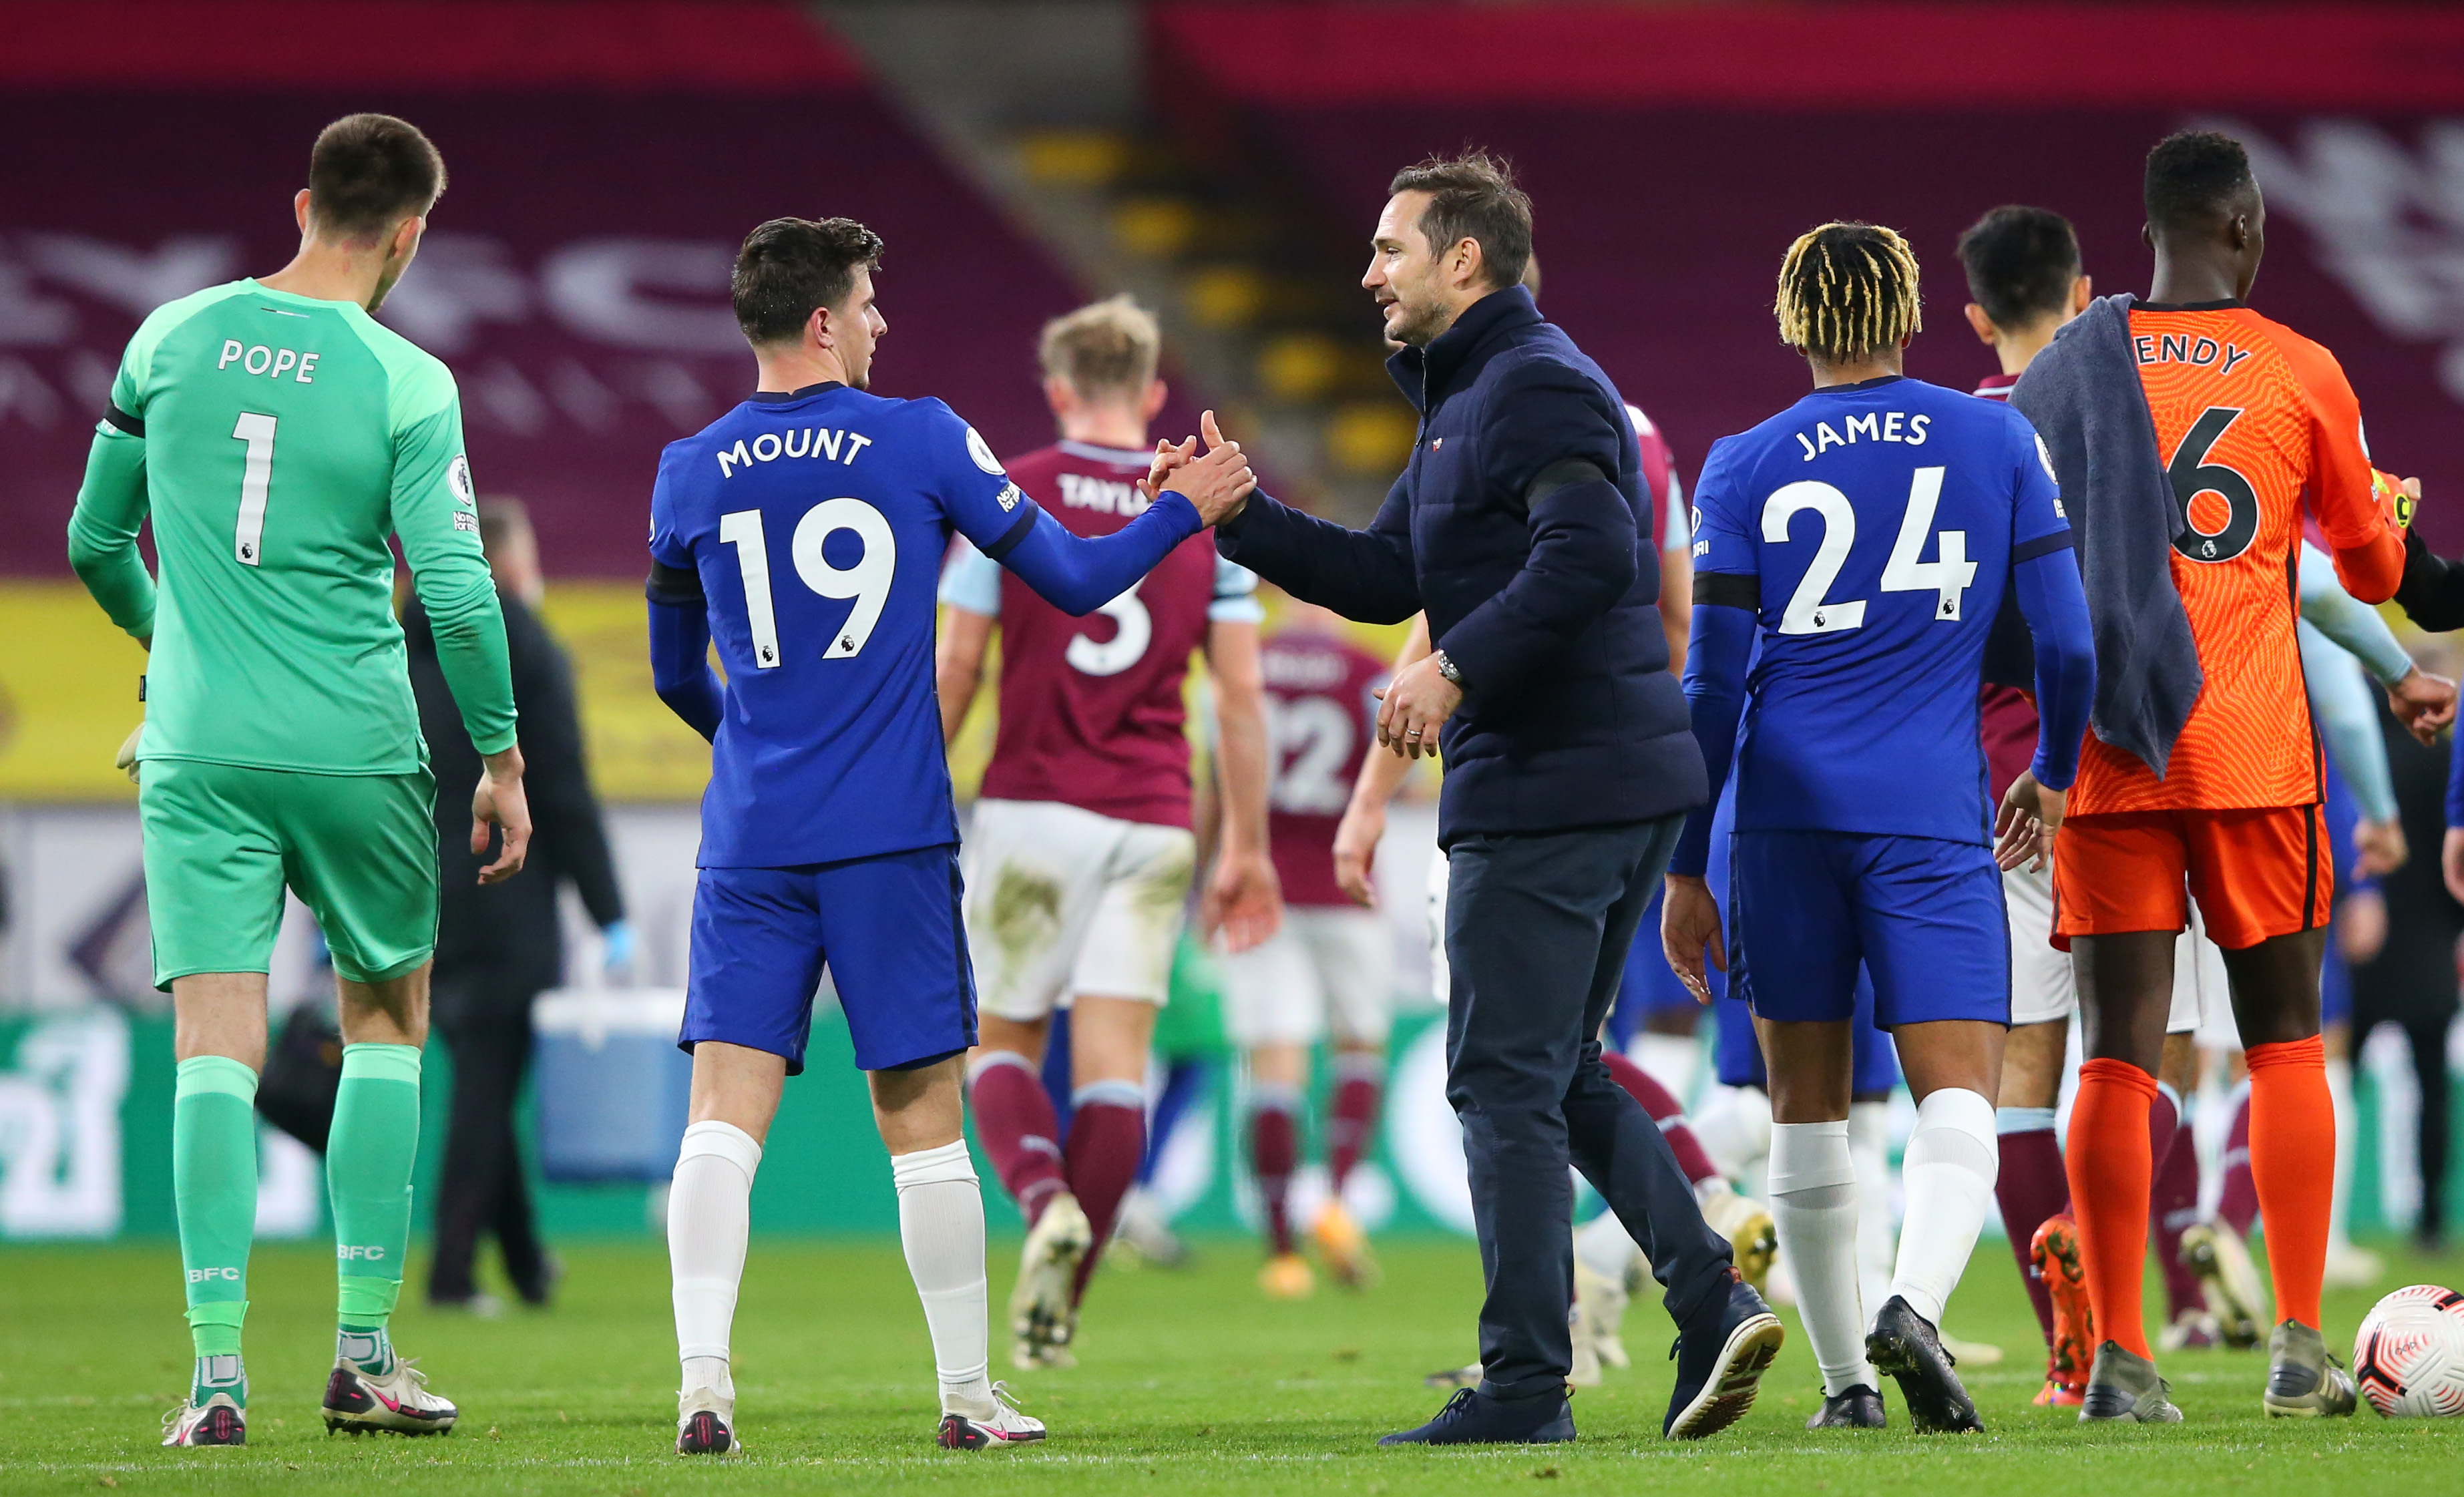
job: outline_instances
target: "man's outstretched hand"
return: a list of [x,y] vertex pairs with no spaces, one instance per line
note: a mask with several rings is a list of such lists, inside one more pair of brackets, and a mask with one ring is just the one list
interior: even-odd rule
[[1995,855],[1998,867],[2008,871],[2027,863],[2031,871],[2042,871],[2053,854],[2055,837],[2065,813],[2067,792],[2044,787],[2035,781],[2032,771],[2023,771],[2009,788],[1997,813]]
[[2455,719],[2457,708],[2457,686],[2454,681],[2415,668],[2387,690],[2390,707],[2397,718],[2425,745],[2434,745],[2438,732]]
[[1713,1001],[1705,970],[1706,962],[1724,972],[1728,970],[1718,906],[1704,878],[1671,873],[1666,877],[1661,930],[1664,956],[1675,975],[1702,1005]]
[[[1138,487],[1150,502],[1167,489],[1181,494],[1197,508],[1204,524],[1211,527],[1238,514],[1257,484],[1239,444],[1223,438],[1211,409],[1202,413],[1200,434],[1177,444],[1159,442],[1150,473]],[[1201,436],[1206,451],[1198,454]]]
[[502,832],[502,842],[496,859],[479,870],[478,881],[483,885],[499,883],[521,871],[533,829],[523,782],[524,764],[517,746],[485,758],[485,772],[473,795],[470,851],[484,857],[490,848],[492,827]]

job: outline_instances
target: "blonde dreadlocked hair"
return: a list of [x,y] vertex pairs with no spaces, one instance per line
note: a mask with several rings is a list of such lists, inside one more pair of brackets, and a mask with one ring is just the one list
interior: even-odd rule
[[1918,264],[1904,237],[1890,228],[1856,222],[1833,222],[1806,232],[1790,247],[1779,275],[1775,312],[1783,343],[1828,363],[1845,363],[1894,347],[1922,327]]

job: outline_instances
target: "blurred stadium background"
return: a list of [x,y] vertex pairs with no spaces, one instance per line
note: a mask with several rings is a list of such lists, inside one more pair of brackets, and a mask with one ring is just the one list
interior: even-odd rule
[[[651,985],[680,983],[703,747],[650,694],[638,586],[654,454],[739,398],[751,372],[723,295],[735,243],[777,213],[853,215],[885,234],[883,391],[944,396],[1006,453],[1048,440],[1031,357],[1038,323],[1091,297],[1130,289],[1166,319],[1176,432],[1212,405],[1262,457],[1271,489],[1338,517],[1365,517],[1412,440],[1357,279],[1361,245],[1397,165],[1476,142],[1510,154],[1537,202],[1543,301],[1671,437],[1689,479],[1707,444],[1795,398],[1803,374],[1776,345],[1767,309],[1777,254],[1818,218],[1862,217],[1909,231],[1926,268],[1930,320],[1909,372],[1957,386],[1994,367],[1958,318],[1957,231],[1998,202],[2035,202],[2074,219],[2101,291],[2144,287],[2138,164],[2153,139],[2193,121],[2224,123],[2250,143],[2275,215],[2261,305],[2337,349],[2362,397],[2380,461],[2426,481],[2423,526],[2443,552],[2464,548],[2464,10],[2385,5],[1210,3],[1206,0],[0,0],[0,1239],[168,1235],[169,1021],[150,986],[133,794],[110,760],[136,716],[140,659],[68,575],[61,538],[113,365],[142,314],[198,286],[279,265],[295,242],[286,206],[318,126],[356,108],[404,114],[439,143],[452,186],[385,319],[455,367],[480,492],[527,501],[550,579],[545,613],[577,657],[589,738]],[[825,1034],[813,1078],[793,1089],[755,1222],[770,1230],[886,1231],[894,1210],[861,1097]],[[1376,1217],[1433,1232],[1465,1220],[1426,999],[1400,1034]],[[2360,1228],[2402,1229],[2415,1200],[2407,1063],[2365,1051]],[[1165,1192],[1191,1225],[1229,1229],[1243,1210],[1221,1106],[1177,1140]],[[1424,804],[1397,817],[1383,868],[1406,987],[1423,987],[1419,889],[1433,819]],[[318,1231],[321,1179],[304,1150],[270,1140],[260,1228],[269,1236]],[[544,1200],[549,1233],[645,1231],[644,1187],[559,1185]],[[276,1004],[319,991],[304,930],[288,932]],[[989,713],[957,751],[962,788],[981,770]]]

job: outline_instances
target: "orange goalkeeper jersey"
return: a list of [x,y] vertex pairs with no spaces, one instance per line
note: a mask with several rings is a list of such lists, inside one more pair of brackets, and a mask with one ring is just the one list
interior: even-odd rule
[[2175,544],[2170,565],[2202,665],[2204,685],[2160,781],[2138,758],[2089,736],[2068,806],[2070,814],[2300,805],[2322,800],[2322,766],[2312,724],[2295,631],[2298,610],[2297,560],[2303,506],[2318,519],[2348,590],[2367,602],[2390,596],[2403,569],[2401,532],[2374,488],[2356,399],[2335,359],[2321,346],[2235,302],[2166,309],[2141,303],[2129,313],[2134,353],[2175,496],[2188,507],[2190,529]]

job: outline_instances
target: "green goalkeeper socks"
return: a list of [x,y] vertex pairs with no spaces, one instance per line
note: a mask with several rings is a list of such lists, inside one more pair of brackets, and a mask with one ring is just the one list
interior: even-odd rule
[[401,1289],[411,1206],[411,1178],[419,1135],[421,1050],[417,1046],[381,1044],[347,1044],[327,1152],[328,1185],[336,1230],[339,1278],[337,1352],[375,1376],[389,1372],[394,1357],[385,1331]]
[[173,1136],[173,1183],[196,1368],[191,1398],[200,1404],[215,1393],[227,1393],[245,1407],[246,1384],[240,1354],[246,1303],[246,1272],[256,1210],[257,1162],[253,1104],[257,1073],[232,1058],[209,1055],[183,1060],[177,1067]]

